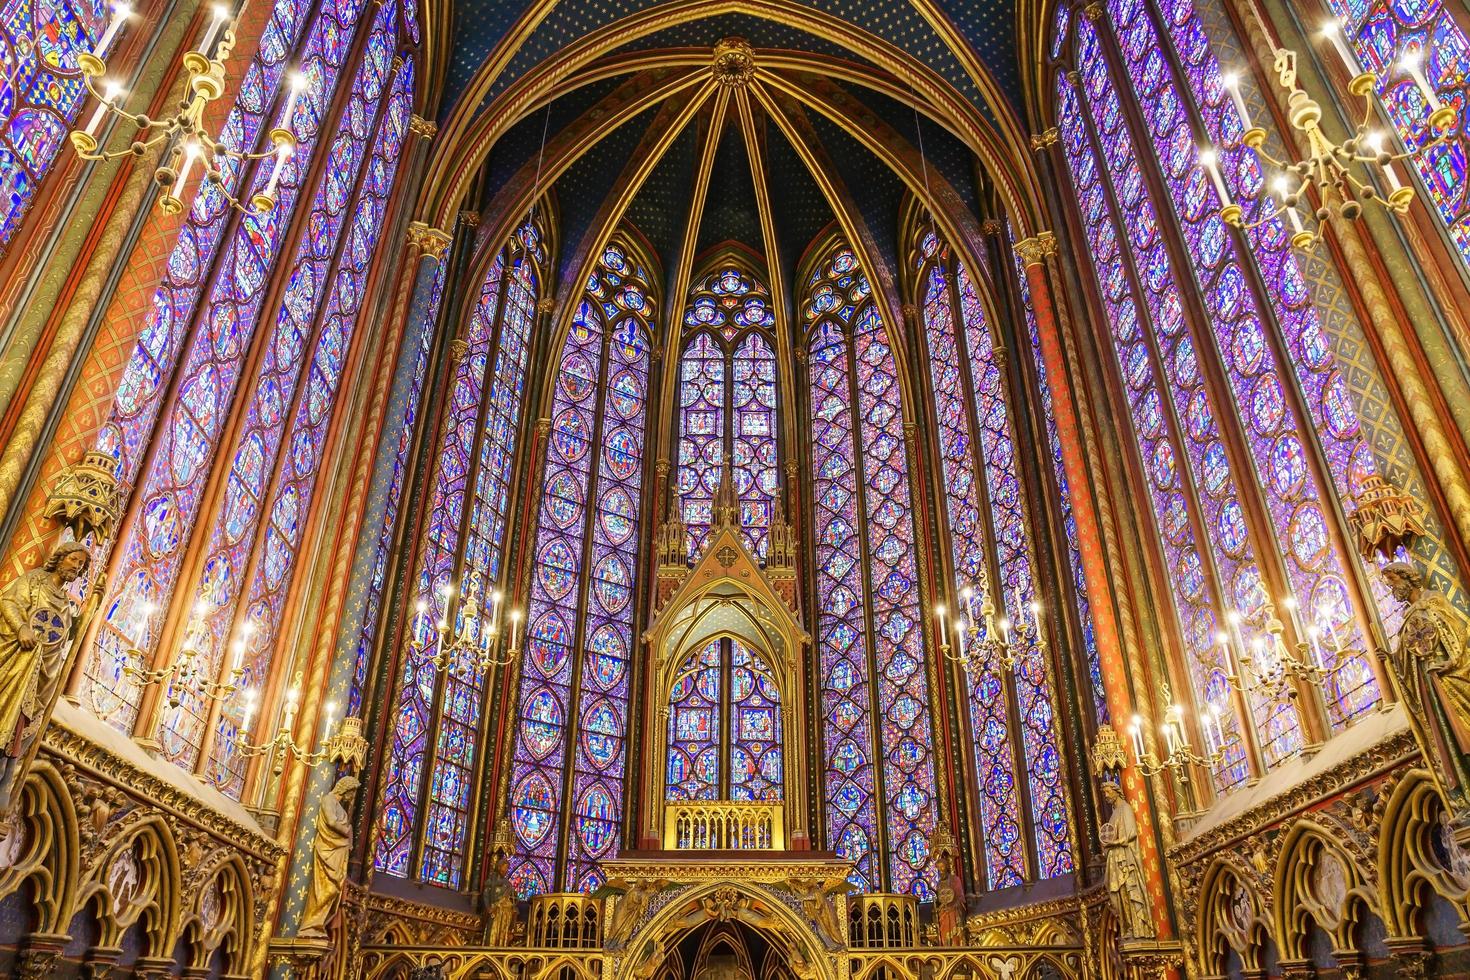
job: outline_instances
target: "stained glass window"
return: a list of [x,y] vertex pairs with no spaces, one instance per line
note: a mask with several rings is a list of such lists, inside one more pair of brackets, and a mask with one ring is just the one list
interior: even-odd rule
[[40,184],[65,144],[67,133],[88,95],[77,64],[78,55],[92,50],[111,17],[108,6],[100,0],[44,0],[40,2],[6,4],[0,12],[0,36],[4,43],[5,96],[0,106],[5,121],[0,131],[0,249],[9,243],[19,226]]
[[[987,876],[991,888],[1007,887],[1035,877],[1052,877],[1073,870],[1065,794],[1061,785],[1057,730],[1044,650],[1036,644],[1036,586],[1013,428],[985,311],[971,275],[930,232],[922,232],[919,253],[924,319],[953,552],[960,589],[971,589],[970,608],[950,614],[984,628],[984,618],[974,615],[988,602],[1014,623],[1030,623],[1034,628],[1013,632],[1019,662],[1010,671],[998,662],[978,663],[970,672],[970,710],[981,776],[979,797]],[[1026,800],[1034,833],[1031,842],[1022,841],[1019,803]],[[1000,578],[995,580],[985,562],[993,552]]]
[[778,801],[783,797],[781,692],[766,659],[737,638],[714,639],[686,657],[675,679],[669,698],[668,746],[666,797],[670,800]]
[[[1358,624],[1367,621],[1353,590],[1331,497],[1347,500],[1375,465],[1281,220],[1255,221],[1268,205],[1256,154],[1237,144],[1242,125],[1226,92],[1219,64],[1190,0],[1108,0],[1115,49],[1097,34],[1103,21],[1075,20],[1072,41],[1056,36],[1057,53],[1074,46],[1075,76],[1058,75],[1058,120],[1160,535],[1197,703],[1224,712],[1225,759],[1215,774],[1221,789],[1236,785],[1250,773],[1240,709],[1246,710],[1259,766],[1272,767],[1303,745],[1297,704],[1259,683],[1242,705],[1229,689],[1230,653],[1254,655],[1259,669],[1272,670],[1271,614],[1286,622],[1288,644],[1320,631],[1320,655],[1328,667],[1327,721],[1339,728],[1377,704],[1378,694]],[[1232,196],[1246,208],[1251,249],[1243,250],[1219,216],[1220,202],[1198,160],[1195,127],[1222,150],[1221,169]],[[1188,260],[1182,269],[1166,241],[1176,226]],[[1157,167],[1157,185],[1145,177]]]
[[1327,0],[1329,6],[1345,23],[1361,68],[1379,74],[1378,94],[1405,147],[1416,150],[1432,140],[1433,135],[1424,123],[1429,113],[1422,93],[1400,63],[1406,54],[1417,53],[1422,59],[1422,72],[1442,103],[1460,109],[1453,140],[1413,157],[1414,166],[1462,259],[1470,264],[1470,196],[1467,192],[1467,159],[1470,155],[1470,88],[1470,46],[1463,20],[1457,20],[1451,4],[1440,0]]
[[1077,527],[1058,434],[1051,392],[1048,386],[1047,369],[1043,359],[1035,309],[1031,298],[1029,280],[1018,255],[1015,262],[1019,291],[1036,374],[1038,393],[1057,490],[1062,532],[1067,552],[1067,565],[1078,613],[1078,624],[1081,631],[1096,721],[1099,725],[1110,724],[1111,720],[1105,693],[1100,655],[1096,640],[1077,532]]
[[697,554],[709,531],[713,497],[721,479],[723,462],[730,461],[747,545],[758,558],[765,558],[778,481],[776,394],[776,361],[768,331],[776,323],[769,293],[753,276],[733,266],[724,266],[695,284],[683,319],[688,334],[680,364],[679,459],[676,486],[691,557]]
[[646,419],[652,279],[627,245],[615,238],[589,276],[559,358],[536,535],[509,801],[515,848],[510,877],[521,895],[565,889],[591,891],[604,881],[599,862],[616,855],[626,751],[630,661],[633,651],[633,604]]
[[[507,604],[500,589],[513,465],[521,431],[528,351],[546,252],[540,226],[526,222],[494,258],[482,284],[464,336],[466,352],[454,365],[431,490],[430,513],[413,585],[413,642],[403,651],[387,779],[374,867],[395,877],[409,875],[416,829],[423,839],[417,877],[432,884],[458,888],[463,879],[470,795],[475,772],[486,679],[478,661],[496,656],[508,637]],[[440,654],[440,623],[449,635],[462,639],[442,677],[434,661]]]
[[853,880],[861,889],[909,892],[926,899],[934,892],[928,869],[928,847],[936,804],[925,646],[920,620],[912,509],[898,375],[891,342],[853,251],[840,243],[827,251],[808,278],[802,309],[808,328],[817,560],[818,630],[829,846],[854,863]]
[[[96,645],[87,655],[85,695],[89,707],[116,727],[128,732],[136,719],[139,688],[122,670],[127,649],[155,650],[191,528],[197,520],[200,497],[242,371],[273,266],[300,193],[302,178],[317,151],[319,129],[349,50],[362,4],[351,2],[324,8],[312,22],[300,54],[300,68],[308,83],[289,120],[283,119],[278,88],[312,5],[277,3],[223,132],[223,140],[231,146],[255,146],[270,115],[299,136],[298,151],[283,165],[276,208],[266,214],[251,213],[237,221],[221,192],[208,181],[201,184],[121,382],[98,445],[117,457],[119,490],[128,493],[141,471],[149,444],[157,446],[119,541],[120,549]],[[354,99],[381,85],[381,68],[367,59],[353,81]],[[232,159],[223,162],[222,185],[235,188],[246,175]],[[180,375],[176,398],[161,419],[163,396],[176,369]],[[185,352],[182,348],[202,296],[199,329]],[[250,186],[263,191],[269,164],[249,175]],[[202,633],[202,623],[185,629]]]

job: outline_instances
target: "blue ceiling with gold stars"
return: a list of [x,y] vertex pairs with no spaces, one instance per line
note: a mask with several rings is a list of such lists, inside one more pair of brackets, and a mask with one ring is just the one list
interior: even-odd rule
[[[988,111],[965,67],[948,48],[913,3],[902,0],[802,0],[808,6],[847,21],[909,53],[939,74],[988,116]],[[656,5],[659,0],[557,0],[491,87],[491,98],[555,52],[606,24]],[[933,0],[974,49],[981,62],[1016,108],[1021,104],[1015,47],[1015,0]],[[454,4],[453,45],[442,106],[445,112],[456,101],[484,60],[531,5],[530,0],[459,0]],[[677,46],[710,46],[723,36],[743,35],[758,48],[781,48],[813,51],[861,60],[862,55],[812,33],[756,17],[724,15],[669,28],[627,47],[631,49]]]

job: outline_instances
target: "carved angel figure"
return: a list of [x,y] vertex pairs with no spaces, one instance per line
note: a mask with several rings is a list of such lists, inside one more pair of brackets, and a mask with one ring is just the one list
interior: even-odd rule
[[830,943],[842,944],[844,933],[832,900],[833,896],[850,892],[854,886],[847,878],[836,878],[823,881],[789,878],[785,883],[788,889],[800,900],[803,911]]
[[630,883],[620,879],[608,882],[607,887],[614,889],[624,889],[616,904],[606,935],[609,947],[621,948],[631,936],[635,926],[642,917],[653,897],[665,889],[670,883],[667,879],[640,880]]
[[18,770],[35,735],[34,724],[48,712],[55,696],[72,640],[72,625],[79,612],[66,590],[69,584],[85,573],[91,558],[86,548],[77,542],[65,542],[53,550],[41,567],[26,572],[0,592],[0,809],[7,809]]
[[297,935],[301,937],[326,937],[328,925],[335,914],[340,903],[352,841],[352,826],[348,808],[360,782],[353,776],[343,776],[322,799],[316,819],[312,856],[312,872],[305,905]]

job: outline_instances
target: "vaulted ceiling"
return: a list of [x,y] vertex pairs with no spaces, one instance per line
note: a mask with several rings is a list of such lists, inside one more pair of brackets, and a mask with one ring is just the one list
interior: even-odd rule
[[[966,239],[988,215],[979,191],[989,181],[984,160],[1008,155],[1023,127],[1016,39],[1016,4],[1040,0],[997,0],[982,7],[970,0],[464,0],[453,5],[453,37],[440,123],[465,148],[456,160],[447,149],[428,190],[442,215],[456,192],[435,189],[455,180],[483,188],[477,207],[506,231],[529,204],[531,189],[555,197],[562,240],[560,282],[575,282],[581,264],[618,219],[632,224],[658,255],[669,292],[686,287],[691,265],[717,244],[735,241],[767,259],[787,285],[811,242],[828,225],[869,239],[870,259],[897,273],[899,217],[906,193],[927,201],[951,223],[950,238]],[[710,73],[715,47],[725,39],[740,39],[753,64],[737,85]]]

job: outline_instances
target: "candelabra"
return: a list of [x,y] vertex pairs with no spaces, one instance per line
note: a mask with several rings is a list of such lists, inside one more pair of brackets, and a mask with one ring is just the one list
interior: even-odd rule
[[367,743],[362,734],[362,721],[354,716],[344,717],[334,732],[333,725],[337,708],[331,701],[324,708],[321,730],[326,733],[319,748],[314,751],[296,740],[293,730],[299,706],[301,676],[299,672],[287,692],[279,726],[272,737],[260,744],[249,741],[249,727],[256,708],[256,693],[254,689],[247,690],[244,715],[237,731],[236,750],[246,758],[266,756],[275,777],[281,774],[288,759],[294,758],[304,765],[313,768],[325,762],[344,763],[359,769],[366,759]]
[[1219,709],[1209,704],[1201,714],[1202,728],[1205,734],[1207,755],[1200,755],[1193,750],[1184,722],[1184,710],[1173,701],[1167,682],[1162,689],[1163,698],[1167,704],[1161,729],[1168,755],[1161,760],[1147,748],[1142,717],[1137,715],[1132,718],[1129,730],[1130,740],[1137,767],[1148,778],[1167,771],[1175,771],[1183,782],[1188,783],[1188,766],[1198,766],[1212,770],[1223,758],[1223,735]]
[[[1222,204],[1221,217],[1235,227],[1252,230],[1285,214],[1292,228],[1292,245],[1306,249],[1320,240],[1322,226],[1334,215],[1350,221],[1360,217],[1365,203],[1377,204],[1398,215],[1407,212],[1415,193],[1399,179],[1393,164],[1414,154],[1390,152],[1382,134],[1374,131],[1376,72],[1359,71],[1338,20],[1330,20],[1320,34],[1331,43],[1353,77],[1347,90],[1362,101],[1362,109],[1350,138],[1338,144],[1329,139],[1321,129],[1322,108],[1298,83],[1295,51],[1273,48],[1273,69],[1277,82],[1286,92],[1288,122],[1301,136],[1306,155],[1292,162],[1278,159],[1264,149],[1266,129],[1252,124],[1238,75],[1227,74],[1223,80],[1238,113],[1243,131],[1236,145],[1250,148],[1280,172],[1270,184],[1279,203],[1248,224],[1241,205],[1232,202],[1221,169],[1218,150],[1208,146],[1200,151],[1200,163],[1208,172]],[[1456,128],[1457,110],[1442,102],[1424,74],[1420,52],[1412,52],[1400,59],[1399,66],[1413,80],[1429,111],[1425,124],[1432,137],[1421,150],[1453,140]],[[1313,191],[1319,202],[1312,214],[1317,226],[1308,230],[1298,209]],[[1368,177],[1374,167],[1379,171],[1388,193],[1382,195]],[[1270,36],[1257,10],[1250,4],[1263,36]]]
[[[502,656],[498,655],[503,630],[499,618],[503,595],[497,590],[491,594],[491,610],[488,617],[480,617],[477,599],[472,595],[466,596],[459,613],[459,627],[451,637],[449,618],[441,618],[436,625],[437,649],[434,660],[436,670],[442,673],[457,667],[466,673],[472,669],[482,672],[514,662],[518,657],[522,612],[515,608],[508,613],[509,639]],[[421,600],[417,603],[413,635],[408,646],[418,655],[427,648],[428,620],[427,602]],[[453,586],[447,583],[439,590],[446,607],[453,594]]]
[[[1216,640],[1224,650],[1230,671],[1227,679],[1232,689],[1245,694],[1259,688],[1293,699],[1299,698],[1299,681],[1319,690],[1335,672],[1336,666],[1329,666],[1322,645],[1324,630],[1317,622],[1304,627],[1296,598],[1288,597],[1281,601],[1290,614],[1298,641],[1294,653],[1283,636],[1284,628],[1271,603],[1265,603],[1264,635],[1257,635],[1247,647],[1241,632],[1242,616],[1236,611],[1228,612],[1226,619],[1230,629],[1216,634]],[[1339,663],[1344,651],[1338,634],[1329,626],[1326,631],[1331,637]]]
[[[247,620],[243,628],[245,634],[232,645],[233,662],[225,681],[215,681],[209,672],[210,666],[200,653],[200,634],[203,629],[202,620],[211,607],[203,599],[195,608],[195,619],[187,631],[178,656],[164,667],[153,669],[145,667],[146,654],[141,650],[131,646],[123,652],[122,673],[140,688],[164,684],[168,707],[176,710],[190,693],[203,702],[227,700],[239,690],[239,682],[244,674],[243,659],[247,644],[246,639],[254,630],[254,624]],[[151,603],[145,603],[140,612],[139,626],[134,631],[141,634],[157,607]]]
[[1039,649],[1045,642],[1039,618],[1041,608],[1038,602],[1022,603],[1019,588],[1014,593],[1014,606],[1029,613],[1029,618],[1023,614],[1019,622],[1013,623],[1006,615],[997,615],[997,609],[988,594],[982,598],[978,618],[975,609],[975,590],[967,585],[959,592],[965,623],[956,618],[954,625],[955,643],[950,645],[945,623],[947,609],[942,605],[935,606],[941,650],[946,659],[962,664],[970,677],[978,677],[988,663],[998,663],[1007,671],[1014,669],[1020,661],[1017,651],[1029,633],[1034,636],[1035,644]]
[[[160,120],[128,111],[121,104],[124,93],[119,83],[102,81],[107,72],[105,56],[133,11],[125,2],[113,4],[111,21],[93,49],[78,56],[78,68],[87,90],[98,103],[84,127],[70,133],[70,141],[80,157],[87,161],[113,160],[128,156],[141,157],[154,147],[169,144],[166,156],[153,173],[160,192],[157,205],[168,215],[183,210],[182,194],[194,166],[203,161],[205,177],[231,207],[241,211],[269,212],[275,205],[277,187],[285,164],[294,152],[298,141],[288,127],[307,82],[300,74],[291,73],[286,105],[281,115],[282,126],[269,131],[270,148],[255,153],[235,148],[213,137],[205,127],[205,112],[225,92],[225,63],[236,41],[229,9],[217,4],[199,48],[183,55],[186,92],[176,113]],[[274,163],[265,187],[250,198],[248,209],[225,183],[225,168],[274,157]],[[96,136],[109,114],[136,125],[138,131],[126,149],[100,150]]]

